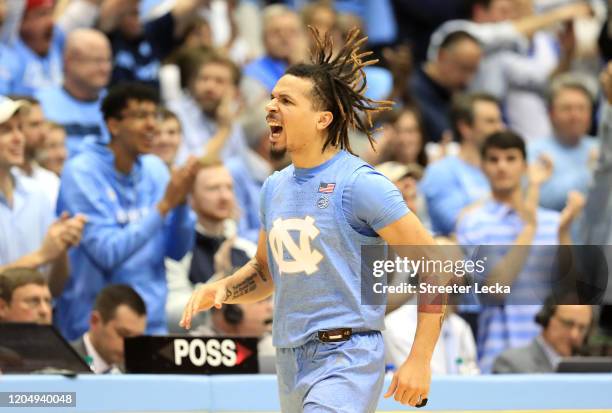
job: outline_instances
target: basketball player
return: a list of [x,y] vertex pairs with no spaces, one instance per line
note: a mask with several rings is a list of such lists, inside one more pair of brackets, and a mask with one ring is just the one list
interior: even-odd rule
[[[359,54],[359,47],[367,40],[358,38],[359,30],[352,30],[344,47],[333,57],[331,37],[320,38],[318,32],[312,28],[315,39],[311,64],[299,64],[289,68],[273,89],[267,109],[267,120],[271,130],[270,142],[274,151],[289,153],[293,164],[268,178],[262,189],[261,215],[262,223],[256,258],[230,276],[199,288],[192,296],[184,312],[181,326],[189,328],[194,314],[227,303],[247,303],[263,299],[274,293],[274,344],[277,348],[277,371],[282,412],[375,412],[384,378],[384,347],[382,337],[384,306],[361,305],[360,270],[362,245],[434,245],[433,241],[413,213],[409,212],[400,193],[393,184],[360,159],[352,155],[348,137],[349,126],[366,134],[371,141],[369,116],[372,111],[389,109],[391,102],[369,100],[364,96],[365,76],[362,69],[376,61],[362,61],[369,53]],[[428,395],[430,383],[430,359],[440,331],[443,306],[420,306],[416,336],[411,354],[395,374],[386,396],[411,406],[423,405]]]

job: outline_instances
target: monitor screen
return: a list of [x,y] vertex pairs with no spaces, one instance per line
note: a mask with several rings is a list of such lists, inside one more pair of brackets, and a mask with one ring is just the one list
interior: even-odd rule
[[82,373],[91,373],[91,370],[87,364],[53,326],[49,325],[14,323],[0,323],[0,370],[3,374],[12,373],[20,374],[33,372],[67,374]]

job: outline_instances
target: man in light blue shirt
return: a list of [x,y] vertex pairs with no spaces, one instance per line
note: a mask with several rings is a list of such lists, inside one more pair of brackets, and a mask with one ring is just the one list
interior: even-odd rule
[[81,245],[70,254],[71,275],[64,292],[57,304],[56,323],[68,340],[75,340],[88,329],[88,318],[97,295],[106,285],[121,283],[130,285],[141,295],[147,306],[148,324],[147,333],[166,333],[165,309],[167,290],[164,260],[166,256],[179,261],[193,246],[195,219],[185,201],[194,179],[198,164],[194,159],[190,159],[185,167],[176,169],[171,176],[162,160],[150,153],[158,122],[158,103],[155,91],[140,85],[129,84],[110,90],[102,105],[102,111],[112,140],[107,146],[98,142],[88,142],[85,149],[66,164],[63,171],[57,208],[87,215],[88,221]]
[[16,59],[12,76],[12,87],[9,93],[30,96],[42,87],[53,86],[61,84],[62,77],[63,57],[62,57],[65,38],[63,30],[59,26],[54,24],[53,15],[54,8],[52,0],[44,0],[27,2],[19,30],[19,37],[12,46]]
[[550,158],[553,164],[553,173],[550,179],[541,187],[540,203],[542,207],[560,211],[564,208],[567,195],[570,191],[576,190],[585,194],[592,178],[592,165],[596,160],[598,144],[595,138],[587,135],[591,125],[592,107],[592,97],[587,88],[575,80],[553,85],[550,100],[550,116],[554,130],[554,136],[534,141],[529,144],[529,161],[533,162],[542,156],[546,156]]
[[77,29],[68,35],[64,56],[65,63],[63,85],[53,86],[39,90],[36,95],[43,109],[46,118],[63,126],[67,135],[66,144],[70,158],[79,153],[85,140],[108,142],[108,135],[100,110],[100,104],[106,87],[110,79],[112,55],[110,45],[103,33],[92,29]]
[[182,165],[190,155],[201,156],[208,151],[215,156],[219,155],[225,160],[232,156],[244,157],[247,147],[242,128],[235,120],[237,89],[241,77],[240,70],[232,61],[225,57],[218,55],[209,55],[201,57],[193,53],[190,65],[193,65],[192,78],[182,81],[186,87],[179,99],[167,102],[167,107],[178,115],[183,131],[183,138],[177,154],[176,163]]
[[0,97],[0,268],[15,267],[37,268],[49,263],[49,284],[54,295],[59,295],[68,275],[67,249],[79,243],[85,220],[82,215],[70,219],[65,213],[54,223],[53,207],[43,188],[34,180],[21,174],[15,173],[15,168],[24,163],[25,138],[21,131],[23,112],[28,110],[27,102]]
[[460,141],[460,151],[458,156],[448,156],[428,166],[420,185],[420,189],[426,198],[433,231],[441,235],[448,235],[454,232],[456,220],[463,208],[488,194],[489,190],[488,182],[480,169],[480,146],[488,135],[503,128],[501,113],[497,100],[492,96],[484,94],[473,94],[458,96],[453,103],[451,114],[452,127],[455,135]]
[[[459,220],[456,232],[458,243],[465,246],[497,245],[488,256],[488,267],[493,268],[486,273],[484,281],[493,280],[511,288],[510,298],[522,305],[500,305],[483,308],[479,316],[478,335],[479,364],[482,372],[490,372],[495,358],[508,348],[526,345],[540,332],[533,318],[539,308],[537,304],[538,298],[543,301],[550,291],[550,249],[543,246],[562,244],[571,244],[570,229],[571,224],[582,208],[585,199],[577,193],[568,199],[568,204],[562,213],[538,207],[539,187],[551,174],[551,165],[546,163],[534,165],[529,172],[529,183],[524,193],[522,187],[522,179],[527,170],[525,143],[521,137],[509,131],[502,131],[489,136],[483,145],[483,168],[491,187],[491,198],[475,204],[466,209]],[[534,245],[542,245],[538,248],[525,249]]]

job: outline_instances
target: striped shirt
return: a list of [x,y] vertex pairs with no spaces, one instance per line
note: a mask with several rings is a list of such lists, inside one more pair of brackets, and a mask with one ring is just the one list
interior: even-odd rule
[[[483,307],[479,316],[478,349],[479,365],[483,373],[490,372],[495,359],[500,353],[509,348],[525,346],[540,333],[540,328],[534,321],[534,317],[541,306],[536,304],[542,302],[549,293],[551,268],[556,248],[552,247],[531,248],[524,269],[519,273],[512,286],[512,293],[504,305]],[[466,246],[493,245],[501,246],[486,254],[488,258],[488,266],[494,265],[495,261],[506,253],[522,231],[524,223],[517,212],[509,206],[490,199],[466,211],[460,219],[457,228],[457,237],[459,244]],[[538,208],[537,213],[537,226],[532,245],[558,245],[559,212]],[[521,304],[508,305],[509,302]]]

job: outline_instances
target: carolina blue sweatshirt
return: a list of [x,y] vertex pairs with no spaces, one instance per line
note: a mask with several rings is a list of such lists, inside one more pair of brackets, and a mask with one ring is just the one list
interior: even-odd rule
[[98,143],[87,143],[83,152],[69,161],[63,171],[57,209],[58,213],[65,211],[84,214],[88,218],[80,246],[69,251],[71,274],[64,291],[57,303],[55,322],[64,336],[69,340],[75,340],[88,330],[88,321],[96,296],[105,285],[120,283],[129,284],[141,295],[146,304],[148,320],[147,334],[161,334],[167,332],[165,312],[167,289],[164,260],[166,256],[179,261],[192,247],[194,238],[195,216],[186,204],[177,207],[163,218],[155,207],[163,196],[169,177],[168,169],[159,158],[149,155],[140,156],[127,176],[114,168],[114,155],[105,145]]

